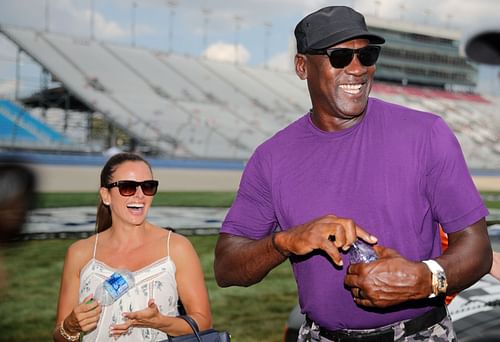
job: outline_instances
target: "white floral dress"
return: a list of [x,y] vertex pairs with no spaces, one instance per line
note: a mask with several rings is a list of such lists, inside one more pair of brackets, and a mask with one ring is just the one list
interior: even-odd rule
[[[96,329],[86,334],[83,339],[84,342],[93,341],[155,341],[167,339],[167,335],[159,330],[148,328],[133,328],[126,334],[121,336],[116,340],[108,334],[110,325],[123,322],[122,313],[141,310],[147,308],[148,300],[153,298],[161,313],[168,316],[178,316],[178,295],[175,275],[176,269],[169,252],[170,233],[169,231],[167,246],[167,256],[158,260],[134,273],[135,286],[109,306],[103,306],[101,316]],[[94,294],[96,288],[116,270],[95,258],[98,234],[96,234],[93,257],[83,268],[80,275],[80,302],[90,294]]]

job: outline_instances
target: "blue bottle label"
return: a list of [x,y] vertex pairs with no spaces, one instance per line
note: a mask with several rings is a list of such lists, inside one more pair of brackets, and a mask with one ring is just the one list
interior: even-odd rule
[[118,273],[113,273],[104,283],[104,287],[106,290],[112,297],[115,301],[118,298],[128,290],[129,286],[126,280],[123,276]]

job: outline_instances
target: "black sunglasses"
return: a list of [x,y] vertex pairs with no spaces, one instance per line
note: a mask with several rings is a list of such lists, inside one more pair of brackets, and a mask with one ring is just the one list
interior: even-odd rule
[[140,186],[144,195],[148,196],[152,196],[156,194],[159,182],[156,180],[148,180],[140,182],[128,180],[124,180],[107,184],[106,188],[110,189],[114,187],[118,187],[119,193],[123,196],[131,196],[135,194],[138,186]]
[[356,53],[361,64],[367,67],[371,66],[375,64],[378,58],[380,53],[381,47],[376,45],[368,45],[364,47],[359,49],[341,48],[334,48],[323,50],[311,50],[306,54],[317,55],[327,55],[333,68],[343,68],[347,66],[351,63]]

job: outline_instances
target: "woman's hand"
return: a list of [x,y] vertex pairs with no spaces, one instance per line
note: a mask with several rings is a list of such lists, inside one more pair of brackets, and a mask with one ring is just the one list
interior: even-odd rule
[[156,328],[158,325],[158,319],[161,315],[153,299],[148,300],[148,307],[142,310],[133,312],[126,312],[122,314],[125,320],[124,323],[112,325],[110,328],[110,335],[115,336],[119,336],[128,333],[130,328],[136,327],[147,328],[145,327]]
[[79,305],[75,307],[69,315],[62,322],[64,330],[71,335],[75,335],[81,332],[85,333],[91,331],[96,328],[100,316],[101,310],[101,306],[97,301],[93,300],[92,295],[88,295]]

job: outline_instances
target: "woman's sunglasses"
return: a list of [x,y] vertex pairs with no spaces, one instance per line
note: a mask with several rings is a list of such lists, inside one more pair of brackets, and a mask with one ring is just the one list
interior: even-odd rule
[[353,59],[355,54],[356,54],[360,63],[364,66],[368,67],[374,65],[378,59],[381,47],[376,45],[368,45],[364,47],[359,49],[341,48],[334,48],[323,50],[313,50],[307,53],[311,55],[327,55],[333,68],[343,68],[347,66],[351,63]]
[[138,187],[140,186],[144,195],[148,196],[152,196],[156,194],[159,182],[156,180],[148,180],[140,182],[128,180],[124,180],[107,184],[106,188],[110,189],[114,187],[118,187],[119,193],[123,196],[133,196],[136,192]]

